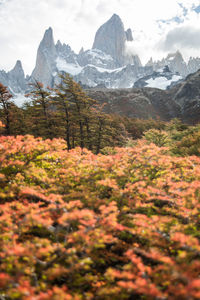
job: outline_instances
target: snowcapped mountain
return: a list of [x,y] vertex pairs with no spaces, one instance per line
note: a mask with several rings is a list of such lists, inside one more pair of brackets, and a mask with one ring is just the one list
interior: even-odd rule
[[114,60],[115,63],[115,67],[121,67],[127,64],[127,63],[131,64],[134,63],[134,56],[130,55],[129,57],[126,53],[125,45],[126,41],[130,41],[133,40],[132,33],[131,29],[130,28],[126,31],[124,30],[124,26],[122,22],[122,21],[118,15],[114,14],[110,19],[97,30],[92,48],[94,49],[98,49],[105,53],[110,55]]
[[157,71],[155,71],[151,74],[143,77],[138,80],[134,83],[134,87],[139,88],[145,87],[149,87],[163,89],[167,89],[170,87],[175,83],[176,83],[180,82],[183,78],[178,72],[174,73],[169,69],[168,65],[165,66],[165,67]]
[[[200,68],[200,58],[190,58],[188,63],[185,62],[180,52],[173,53],[164,58],[160,61],[153,61],[151,58],[146,65],[142,66],[139,56],[126,52],[126,43],[131,41],[134,43],[131,28],[125,30],[123,23],[119,16],[115,14],[97,30],[92,48],[85,51],[82,49],[78,54],[73,51],[70,46],[59,41],[55,44],[53,35],[53,31],[51,27],[46,30],[37,52],[36,64],[31,76],[25,77],[21,62],[17,61],[16,65],[10,72],[0,71],[0,82],[9,87],[10,91],[22,102],[24,93],[30,89],[29,83],[35,80],[42,82],[46,86],[53,87],[60,82],[59,73],[64,72],[70,73],[76,81],[88,87],[125,88],[129,88],[134,86],[145,86],[163,89],[185,77],[189,74],[196,71]],[[168,71],[162,71],[165,66],[168,66]]]
[[69,45],[63,44],[59,41],[55,45],[53,37],[53,32],[51,28],[46,31],[38,49],[35,69],[31,75],[32,79],[35,79],[44,83],[45,86],[53,86],[59,82],[58,73],[63,71],[71,74],[75,80],[87,86],[92,87],[103,85],[108,88],[124,88],[133,86],[133,84],[137,79],[146,74],[147,70],[152,71],[151,68],[142,67],[139,57],[136,55],[127,54],[125,50],[126,42],[132,40],[132,33],[129,28],[126,32],[120,17],[114,14],[108,21],[99,28],[95,36],[93,48],[85,51],[83,50],[78,54],[74,53],[74,52]]
[[183,77],[187,77],[186,76],[197,71],[200,67],[200,59],[198,56],[197,58],[191,57],[190,58],[187,64],[186,62],[185,62],[180,51],[176,51],[178,52],[168,54],[167,57],[159,61],[153,61],[152,58],[150,59],[146,65],[147,66],[151,66],[155,72],[166,66],[168,66],[170,71],[174,73],[178,73],[177,72]]

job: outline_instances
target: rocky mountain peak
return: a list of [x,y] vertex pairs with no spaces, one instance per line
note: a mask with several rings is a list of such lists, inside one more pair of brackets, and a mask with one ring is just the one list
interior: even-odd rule
[[17,60],[14,68],[22,68],[22,64],[20,60]]
[[25,76],[21,61],[19,60],[18,59],[13,69],[9,72],[11,76],[20,77],[20,78],[24,78]]
[[45,32],[42,40],[40,44],[40,47],[43,48],[48,48],[48,49],[56,47],[55,46],[53,36],[53,31],[51,27],[49,27]]
[[126,33],[126,40],[129,41],[133,41],[132,31],[129,27],[129,29],[127,29],[125,33]]
[[182,58],[183,59],[181,52],[178,50],[175,52],[175,56],[178,57]]
[[20,93],[21,91],[26,90],[27,86],[27,83],[25,79],[25,76],[21,61],[19,60],[18,59],[13,69],[7,73],[7,78],[10,88],[12,85],[12,91],[16,93]]
[[184,61],[183,57],[179,50],[178,50],[174,53],[169,53],[166,59],[172,60],[172,59]]
[[173,72],[179,72],[182,76],[186,76],[188,73],[187,66],[180,51],[176,51],[175,53],[172,53],[167,56],[165,64],[169,66],[170,70]]
[[92,48],[95,49],[95,48],[100,50],[107,54],[111,55],[116,61],[119,66],[122,66],[124,62],[125,43],[126,39],[126,34],[124,30],[124,26],[119,16],[115,14],[111,17],[111,18],[98,29],[96,33],[94,42]]
[[189,62],[186,64],[179,50],[169,55],[161,60],[155,61],[151,58],[145,66],[142,65],[139,56],[135,54],[132,48],[134,45],[132,33],[130,28],[125,31],[123,23],[118,14],[113,14],[112,17],[99,28],[96,33],[93,48],[85,51],[83,47],[77,55],[68,44],[62,43],[59,39],[55,46],[53,35],[53,31],[51,27],[46,30],[38,48],[37,55],[36,64],[31,76],[24,78],[24,73],[21,62],[17,61],[16,65],[10,72],[0,71],[0,82],[9,87],[13,94],[25,91],[29,88],[28,85],[31,81],[37,80],[43,83],[45,87],[48,86],[52,87],[59,83],[59,72],[66,72],[72,75],[76,81],[91,87],[99,86],[103,86],[107,88],[129,88],[133,86],[135,82],[141,79],[143,85],[166,88],[170,82],[176,83],[180,80],[180,75],[184,78],[190,73],[194,72],[200,68],[200,58],[190,58]]
[[56,67],[55,60],[57,56],[57,53],[55,43],[54,45],[53,31],[51,27],[49,27],[45,32],[42,40],[40,43],[37,53],[36,64],[35,68],[32,73],[31,77],[35,80],[41,81],[45,86],[51,86],[53,85],[52,80],[52,74],[56,71]]
[[83,53],[84,53],[84,48],[82,46],[79,52],[79,55]]
[[114,13],[110,19],[109,21],[111,22],[115,22],[118,23],[116,22],[121,23],[123,24],[121,18],[119,17],[120,16]]
[[188,63],[188,71],[189,73],[193,73],[200,69],[200,59],[199,57],[193,58],[195,57],[190,57]]
[[146,66],[152,66],[152,67],[154,71],[158,71],[167,65],[170,68],[168,69],[174,73],[178,72],[182,77],[183,77],[187,76],[190,72],[189,68],[190,69],[194,72],[197,70],[198,61],[196,59],[194,64],[192,61],[190,63],[186,64],[180,51],[179,50],[171,54],[170,52],[167,56],[167,57],[157,61],[153,61],[152,57],[147,63]]
[[61,44],[60,40],[58,40],[55,46],[56,48],[57,49],[62,47],[62,42]]
[[154,62],[152,56],[148,61],[145,66],[148,67],[152,67],[153,68],[155,63]]

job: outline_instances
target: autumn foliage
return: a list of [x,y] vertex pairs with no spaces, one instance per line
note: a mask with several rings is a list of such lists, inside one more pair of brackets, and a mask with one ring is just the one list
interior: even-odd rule
[[160,148],[153,144],[148,145],[141,141],[133,148],[116,148],[108,155],[96,155],[85,149],[77,148],[67,151],[66,141],[60,139],[44,140],[30,136],[1,136],[0,141],[0,299],[54,300],[107,299],[119,300],[124,299],[200,299],[200,158],[195,156],[179,157],[171,157],[167,148]]

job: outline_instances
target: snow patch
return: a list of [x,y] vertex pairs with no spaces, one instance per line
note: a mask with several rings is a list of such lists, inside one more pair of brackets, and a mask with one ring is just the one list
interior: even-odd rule
[[103,73],[105,72],[112,73],[116,72],[117,73],[124,69],[125,68],[127,67],[125,66],[115,69],[109,69],[98,67],[94,65],[90,64],[86,65],[87,68],[88,66],[96,69],[98,72]]
[[63,58],[59,57],[56,60],[56,64],[59,71],[64,71],[72,75],[77,75],[81,72],[83,68],[79,65],[77,64],[67,63]]
[[25,95],[21,93],[17,93],[19,94],[15,94],[14,98],[13,96],[13,101],[15,104],[16,105],[19,107],[22,107],[25,102],[27,102],[31,101],[31,99],[27,97],[25,97]]
[[169,56],[168,61],[170,61],[174,60],[174,57],[170,57]]
[[152,78],[146,81],[147,83],[147,87],[157,88],[165,90],[172,82],[175,82],[181,79],[182,77],[177,75],[173,75],[171,79],[170,80],[165,77],[161,76],[163,77],[158,77],[154,79]]
[[113,60],[113,59],[110,55],[105,53],[98,49],[92,49],[85,51],[91,56],[94,58],[98,58],[96,59],[101,58],[107,60]]

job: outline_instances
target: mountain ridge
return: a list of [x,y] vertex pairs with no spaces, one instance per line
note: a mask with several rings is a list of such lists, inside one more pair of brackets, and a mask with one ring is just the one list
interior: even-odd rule
[[[31,75],[25,77],[21,61],[18,61],[12,70],[8,72],[0,71],[0,82],[8,87],[10,91],[15,97],[15,101],[21,105],[24,100],[24,95],[30,88],[30,84],[36,80],[42,82],[45,87],[53,87],[60,82],[59,73],[67,72],[73,76],[74,80],[78,82],[85,88],[90,88],[89,95],[100,101],[103,101],[103,95],[110,106],[109,111],[123,114],[133,117],[145,118],[152,117],[159,117],[165,120],[175,117],[179,117],[188,122],[198,122],[200,113],[199,108],[199,102],[200,84],[199,74],[196,69],[200,68],[200,58],[191,58],[186,64],[179,50],[168,55],[160,61],[154,61],[150,59],[147,64],[143,66],[138,55],[131,55],[126,53],[126,41],[133,41],[133,36],[130,28],[126,30],[119,16],[114,15],[97,30],[92,49],[84,50],[83,48],[77,55],[71,48],[69,44],[62,43],[58,40],[55,44],[53,34],[53,29],[50,27],[46,30],[38,48],[35,67]],[[108,94],[114,102],[110,100],[109,104]],[[197,73],[189,75],[192,71]],[[169,90],[165,90],[168,86]]]
[[[71,74],[77,82],[90,87],[100,86],[104,86],[108,88],[128,88],[133,87],[135,82],[144,77],[158,71],[168,64],[170,71],[174,73],[178,72],[183,78],[189,74],[196,71],[200,66],[200,58],[191,58],[187,64],[179,51],[170,54],[165,58],[159,61],[153,61],[151,58],[148,63],[143,66],[138,55],[127,54],[126,47],[126,42],[134,42],[132,32],[130,28],[125,31],[123,23],[118,15],[114,15],[100,27],[96,32],[92,49],[82,50],[77,54],[71,49],[70,45],[62,43],[58,40],[55,44],[53,34],[53,29],[50,27],[46,30],[38,48],[35,67],[31,75],[25,77],[22,65],[21,72],[16,72],[15,68],[9,72],[0,71],[0,82],[9,87],[11,93],[16,94],[26,92],[29,88],[29,83],[37,80],[41,82],[46,86],[52,87],[59,83],[59,78],[58,73],[63,72],[67,72]],[[15,85],[18,81],[18,87]]]

